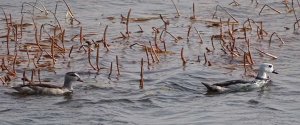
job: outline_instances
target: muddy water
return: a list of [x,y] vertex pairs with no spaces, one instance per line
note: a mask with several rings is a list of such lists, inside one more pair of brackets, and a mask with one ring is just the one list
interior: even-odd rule
[[[231,124],[300,124],[299,89],[299,54],[300,44],[299,29],[294,32],[293,27],[295,20],[293,13],[287,13],[282,1],[269,0],[260,2],[257,6],[248,0],[239,0],[240,6],[230,6],[231,0],[195,1],[174,0],[178,7],[181,17],[175,18],[176,12],[171,1],[167,0],[127,0],[121,1],[99,0],[88,0],[86,1],[68,1],[75,16],[82,23],[78,25],[69,25],[65,18],[67,9],[63,2],[58,2],[57,17],[66,32],[65,45],[69,50],[72,45],[79,46],[79,38],[71,40],[73,36],[78,34],[82,25],[84,34],[97,34],[85,37],[88,41],[101,39],[106,25],[108,25],[107,38],[111,49],[108,53],[101,43],[100,49],[100,72],[96,73],[88,63],[87,54],[83,50],[75,49],[70,58],[66,55],[57,57],[57,61],[53,68],[41,68],[41,77],[42,81],[58,85],[62,84],[64,73],[70,71],[76,71],[83,77],[84,83],[74,83],[75,94],[67,97],[43,96],[23,96],[14,94],[12,89],[6,86],[0,87],[0,121],[2,125],[9,124],[118,124],[122,125],[127,124],[158,124]],[[200,82],[218,82],[230,79],[253,79],[253,77],[244,74],[242,63],[242,56],[233,60],[222,51],[218,40],[215,40],[215,51],[206,54],[206,48],[211,49],[211,35],[219,35],[219,27],[208,27],[208,21],[212,18],[216,5],[221,5],[241,23],[237,27],[241,28],[243,22],[250,18],[256,21],[263,21],[264,28],[269,34],[263,39],[258,39],[255,30],[248,34],[251,42],[251,49],[255,63],[252,69],[256,69],[261,62],[271,62],[280,74],[271,74],[272,84],[267,89],[257,91],[211,95],[206,95],[206,89]],[[160,54],[160,62],[154,63],[148,68],[146,61],[144,68],[145,89],[139,89],[140,67],[140,58],[146,59],[146,54],[140,46],[129,47],[135,43],[149,45],[148,41],[153,41],[154,36],[152,27],[163,28],[163,22],[158,18],[160,13],[169,22],[168,31],[174,35],[184,38],[176,42],[169,34],[164,37],[169,54]],[[6,12],[12,14],[13,21],[20,22],[22,2],[15,0],[1,0],[0,5]],[[47,18],[35,8],[35,14],[24,13],[24,22],[32,24],[32,16],[38,26],[47,23],[57,25],[51,13]],[[121,23],[120,15],[126,16],[131,7],[131,18],[151,18],[151,20],[139,22],[129,22],[129,29],[131,36],[128,40],[118,39],[120,32],[125,33],[125,25]],[[11,85],[22,83],[21,79],[23,71],[27,70],[27,75],[30,76],[30,70],[34,68],[32,61],[28,66],[28,60],[17,65],[17,78],[11,81]],[[34,43],[34,29],[32,25],[24,29],[24,37],[18,41],[21,47],[28,43]],[[117,77],[116,71],[108,79],[110,63],[114,62],[113,66],[116,70],[115,60],[117,54],[120,61],[120,71],[121,75]],[[201,43],[193,28],[188,42],[187,33],[189,25],[198,29],[205,42]],[[270,46],[268,41],[272,32],[277,32],[286,43],[282,45],[278,38],[274,37]],[[272,59],[267,56],[260,56],[255,48],[261,49],[278,57],[278,59]],[[49,11],[54,11],[56,3],[55,1],[41,1]],[[257,15],[265,3],[281,11],[281,15],[267,8],[259,15]],[[6,55],[6,38],[1,38],[0,55]],[[0,30],[1,36],[6,35],[5,23],[2,11]],[[189,18],[192,14],[192,6],[195,2],[197,20],[192,22]],[[218,11],[216,15],[226,21],[230,17],[223,11]],[[184,56],[188,62],[183,66],[180,57],[180,49],[184,47]],[[239,39],[236,44],[242,49],[246,50],[244,40]],[[213,66],[204,65],[204,52]],[[27,60],[26,52],[19,52],[20,59]],[[28,4],[24,8],[25,12],[32,12],[32,8]],[[10,51],[14,52],[15,42],[10,42]],[[139,30],[138,24],[142,27],[144,33],[134,33]],[[300,7],[296,6],[296,15],[300,15]],[[29,52],[30,58],[34,58],[35,52]],[[96,55],[93,51],[92,58],[94,64]],[[50,61],[46,58],[42,58],[42,63]],[[45,33],[42,38],[47,39],[47,34]],[[196,62],[199,55],[201,62]],[[48,27],[46,31],[52,33]],[[26,0],[27,3],[35,1]],[[250,75],[254,73],[249,69]],[[111,21],[108,17],[114,17]],[[162,42],[159,47],[163,48]]]

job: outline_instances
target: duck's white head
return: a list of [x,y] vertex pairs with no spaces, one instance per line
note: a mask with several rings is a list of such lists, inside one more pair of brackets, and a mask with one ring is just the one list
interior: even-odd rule
[[83,82],[83,79],[82,81],[80,77],[77,73],[73,72],[69,72],[65,74],[65,79],[64,86],[62,86],[71,90],[72,88],[72,82],[77,81]]
[[265,72],[279,74],[274,70],[274,66],[272,64],[266,63],[264,63],[260,65],[259,71],[261,71]]
[[258,74],[256,78],[259,79],[268,79],[268,77],[266,73],[272,73],[279,74],[274,70],[274,66],[272,64],[268,63],[264,63],[260,65]]
[[69,72],[65,74],[65,79],[68,79],[70,81],[78,81],[83,82],[78,74],[74,72]]

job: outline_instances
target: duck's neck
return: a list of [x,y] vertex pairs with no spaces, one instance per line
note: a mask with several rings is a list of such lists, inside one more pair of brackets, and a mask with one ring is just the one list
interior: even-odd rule
[[73,90],[72,85],[72,81],[66,78],[65,79],[63,87],[64,88],[71,90]]
[[261,71],[259,71],[257,76],[256,79],[260,80],[264,80],[268,79],[268,77],[266,73],[267,72]]

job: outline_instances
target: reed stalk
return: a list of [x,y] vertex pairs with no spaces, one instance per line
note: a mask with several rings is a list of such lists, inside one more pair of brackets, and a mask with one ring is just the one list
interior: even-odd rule
[[143,59],[142,57],[141,62],[141,68],[140,77],[140,81],[139,88],[142,89],[144,88],[144,76],[143,71],[144,73],[143,64],[144,66]]

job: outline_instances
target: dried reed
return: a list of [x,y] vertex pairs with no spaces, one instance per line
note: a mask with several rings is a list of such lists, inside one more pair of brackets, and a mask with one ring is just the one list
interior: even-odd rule
[[141,68],[140,77],[140,81],[139,88],[142,89],[144,88],[144,78],[143,71],[144,73],[143,64],[144,66],[143,61],[143,57],[141,60]]

